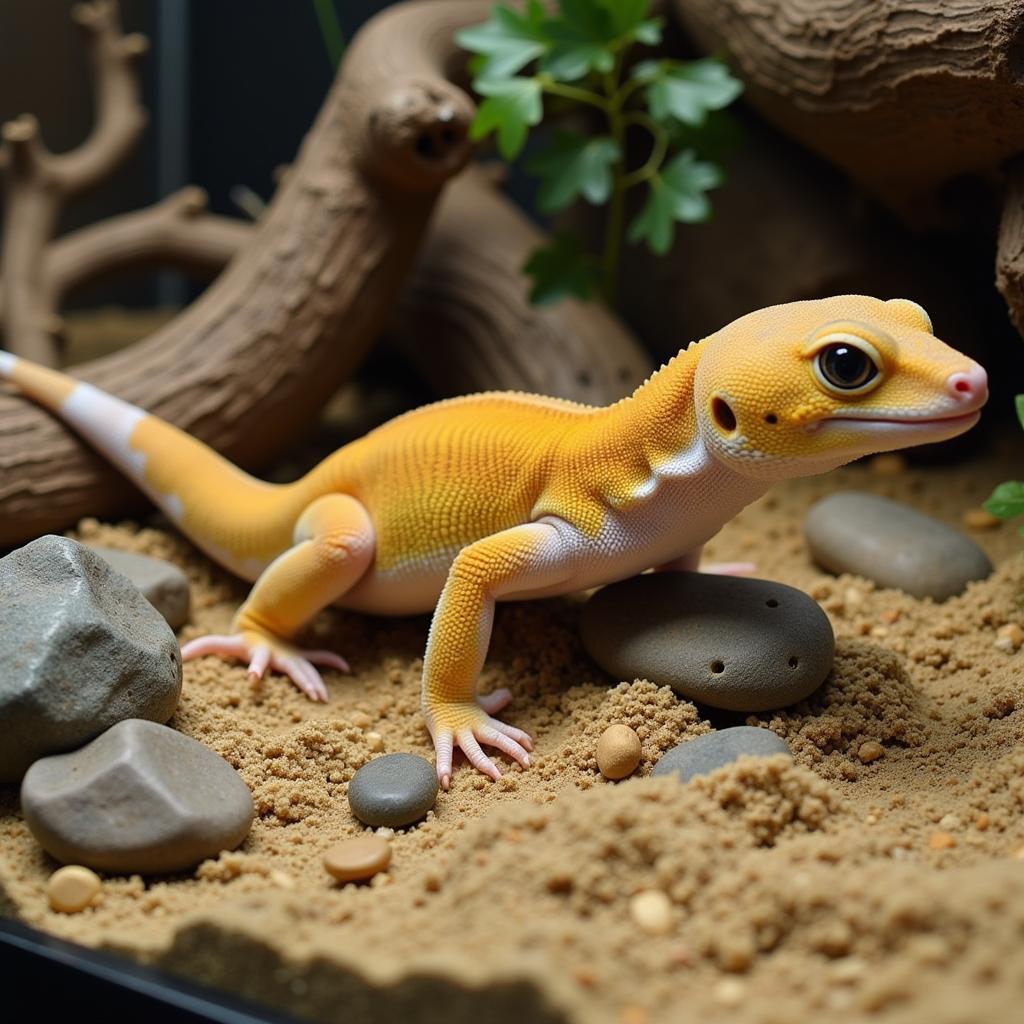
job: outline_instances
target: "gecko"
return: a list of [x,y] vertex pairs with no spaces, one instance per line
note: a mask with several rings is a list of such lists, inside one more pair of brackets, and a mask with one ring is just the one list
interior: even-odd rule
[[782,304],[753,312],[681,350],[629,396],[602,408],[517,392],[490,392],[443,400],[400,415],[344,446],[294,483],[274,485],[255,479],[185,432],[85,382],[0,351],[0,377],[58,416],[133,480],[185,535],[217,562],[253,585],[227,636],[202,636],[183,645],[183,659],[215,655],[244,662],[253,680],[274,669],[288,677],[313,700],[328,699],[319,666],[347,672],[347,662],[335,651],[303,649],[296,635],[321,609],[333,604],[362,613],[401,615],[433,611],[422,669],[422,712],[434,745],[439,784],[449,788],[456,747],[481,772],[496,780],[502,771],[483,748],[493,748],[526,768],[534,745],[530,735],[496,717],[512,699],[508,689],[480,696],[475,689],[490,641],[496,600],[544,598],[604,585],[652,569],[698,569],[702,547],[738,512],[783,479],[823,473],[864,455],[952,438],[976,424],[988,394],[986,370],[936,337],[927,311],[911,300],[848,295]]

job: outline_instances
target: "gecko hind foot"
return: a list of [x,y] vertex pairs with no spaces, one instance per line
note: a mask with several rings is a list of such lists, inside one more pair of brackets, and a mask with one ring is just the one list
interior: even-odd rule
[[208,655],[214,655],[248,662],[248,674],[251,679],[261,679],[268,668],[284,674],[312,700],[325,702],[329,699],[326,687],[316,665],[325,666],[344,672],[350,672],[349,664],[338,654],[324,650],[307,650],[295,647],[276,639],[271,644],[262,638],[250,639],[242,634],[229,635],[210,635],[186,643],[182,648],[182,660],[186,661]]

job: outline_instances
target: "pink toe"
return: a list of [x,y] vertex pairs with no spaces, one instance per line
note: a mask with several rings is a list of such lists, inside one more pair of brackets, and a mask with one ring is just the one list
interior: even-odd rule
[[349,664],[343,657],[334,652],[326,650],[313,650],[304,652],[305,657],[313,664],[334,668],[342,672],[347,673],[351,671]]
[[489,715],[493,715],[499,712],[509,704],[513,698],[510,690],[506,688],[502,688],[490,694],[479,696],[476,701],[482,709]]

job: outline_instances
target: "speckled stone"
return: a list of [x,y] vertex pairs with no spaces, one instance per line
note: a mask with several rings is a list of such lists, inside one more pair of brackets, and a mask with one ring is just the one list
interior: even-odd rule
[[180,871],[239,845],[249,832],[255,813],[250,791],[237,772],[220,755],[193,739],[161,724],[134,719],[121,722],[79,751],[37,760],[26,774],[21,787],[22,812],[31,831],[43,848],[60,862],[81,864],[103,872],[153,874]]
[[191,595],[188,577],[177,567],[163,560],[139,554],[100,547],[90,547],[117,572],[124,576],[139,589],[146,598],[163,616],[172,630],[177,630],[188,621],[190,608]]
[[130,582],[114,571],[97,553],[71,539],[46,535],[0,560],[0,781],[18,781],[34,760],[55,753],[75,749],[126,718],[143,718],[165,723],[174,712],[181,692],[182,666],[176,637],[164,619]]
[[687,782],[699,775],[707,774],[744,756],[772,756],[782,753],[792,756],[787,744],[770,730],[747,726],[740,726],[715,731],[678,745],[665,753],[653,768],[652,776],[678,775],[682,781]]
[[667,572],[638,576],[601,589],[585,606],[580,623],[583,643],[594,660],[617,680],[643,678],[672,688],[685,697],[718,708],[752,712],[779,708],[803,699],[825,681],[834,659],[834,636],[826,614],[809,596],[794,588],[770,581],[688,572]]
[[394,753],[376,757],[357,771],[348,786],[348,798],[353,814],[362,822],[371,826],[400,827],[421,820],[434,805],[439,788],[435,768],[422,757],[406,753]]
[[859,574],[884,587],[897,588],[919,598],[929,597],[940,601],[962,592],[970,581],[986,578],[994,570],[989,558],[973,540],[956,530],[906,505],[864,492],[851,491],[832,494],[818,501],[808,512],[804,522],[805,538],[815,563],[832,572]]

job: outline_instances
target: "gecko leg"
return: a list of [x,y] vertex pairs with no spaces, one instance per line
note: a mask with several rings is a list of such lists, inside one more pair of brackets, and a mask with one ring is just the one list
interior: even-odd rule
[[327,701],[327,691],[316,665],[349,671],[346,660],[332,651],[301,649],[288,640],[320,610],[349,590],[371,565],[374,552],[374,530],[364,507],[351,496],[334,494],[318,498],[301,515],[294,530],[295,545],[272,562],[260,576],[235,618],[233,635],[203,637],[186,644],[182,650],[183,661],[212,653],[249,662],[249,676],[260,679],[269,667],[286,675],[312,699]]
[[433,617],[424,660],[422,702],[424,716],[435,745],[437,775],[443,788],[449,788],[454,748],[459,746],[476,769],[496,780],[502,772],[485,754],[481,745],[494,747],[526,767],[533,742],[527,734],[492,717],[511,697],[505,690],[478,699],[474,690],[490,639],[496,598],[554,588],[572,578],[581,549],[574,530],[565,523],[546,520],[512,528],[468,545],[454,560]]

